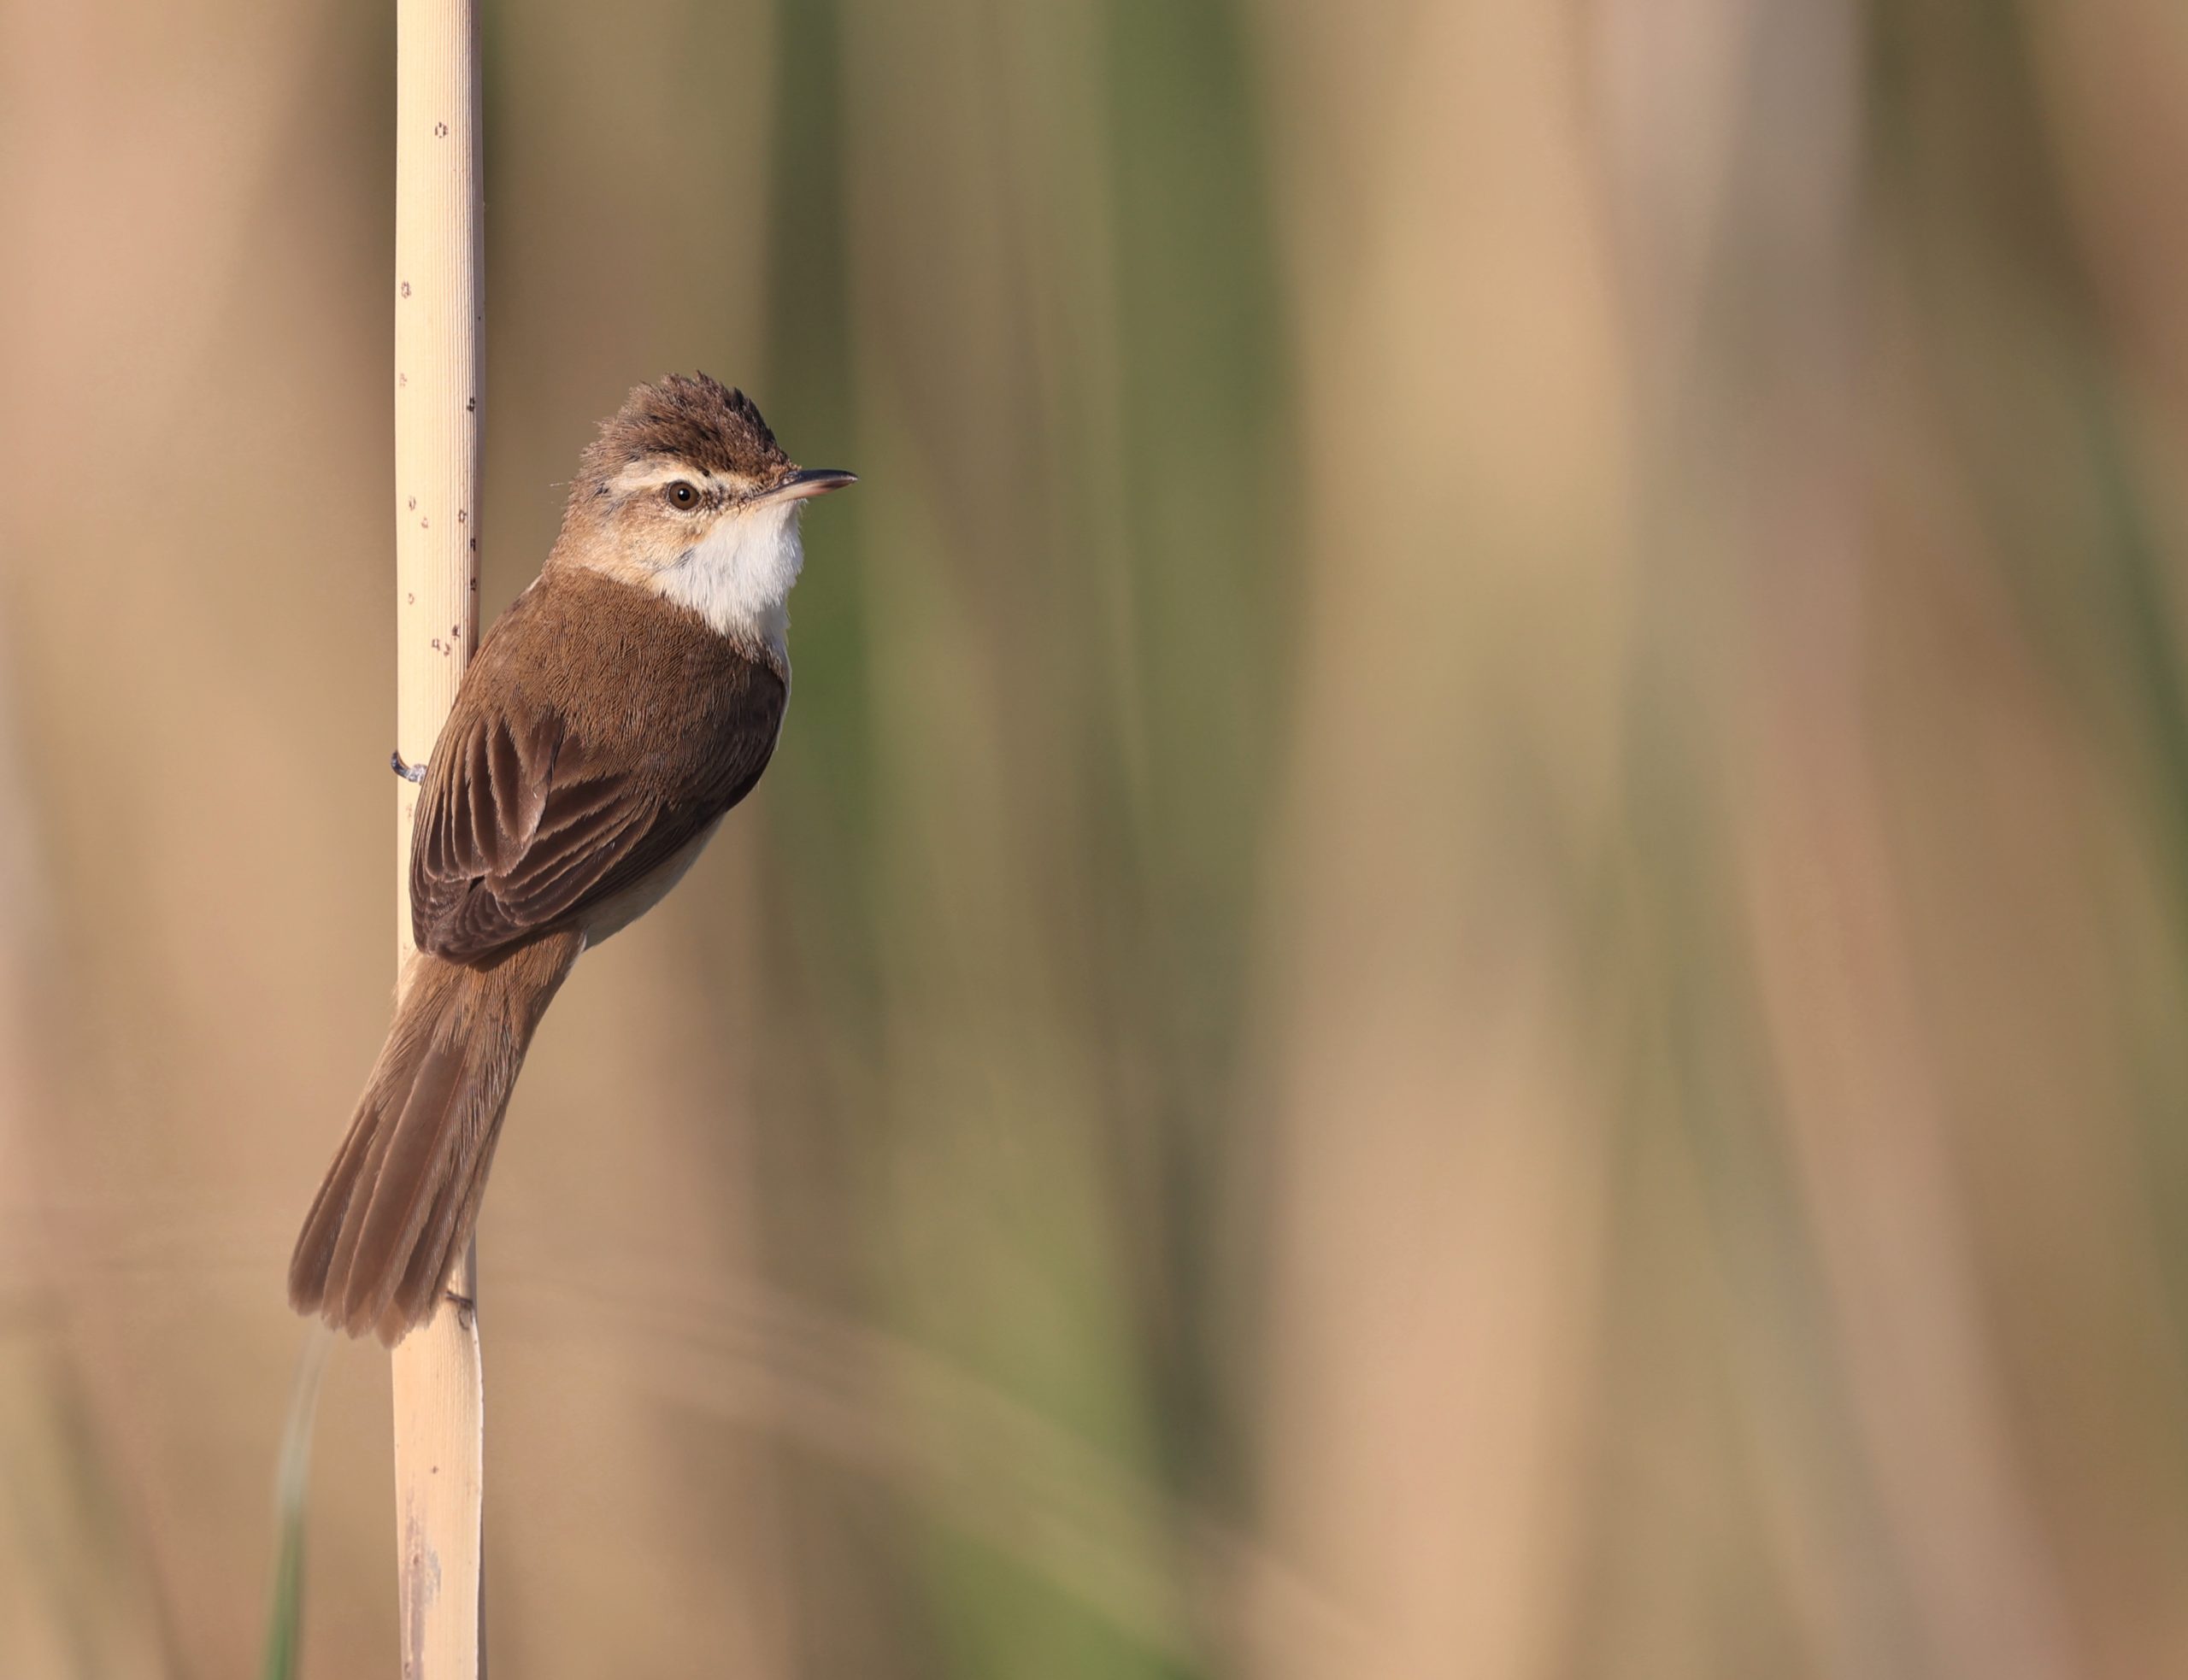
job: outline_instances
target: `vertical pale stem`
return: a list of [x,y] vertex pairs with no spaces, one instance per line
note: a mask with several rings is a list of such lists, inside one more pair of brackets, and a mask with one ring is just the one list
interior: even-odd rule
[[[482,326],[479,67],[474,0],[398,0],[395,439],[397,541],[398,750],[414,765],[428,758],[477,636],[477,484],[479,462]],[[444,1301],[440,1312],[398,1346],[392,1361],[403,1674],[444,1680],[483,1673],[482,1597],[483,1389],[475,1309]],[[397,961],[411,955],[407,861],[416,790],[398,782]],[[474,1300],[475,1248],[463,1257],[449,1284],[453,1294]]]

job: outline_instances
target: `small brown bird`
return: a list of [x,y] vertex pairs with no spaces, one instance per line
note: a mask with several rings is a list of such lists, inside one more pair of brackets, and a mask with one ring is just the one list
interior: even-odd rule
[[656,904],[688,868],[726,813],[755,786],[775,748],[790,688],[785,600],[802,566],[800,519],[805,500],[855,482],[848,472],[796,467],[744,395],[702,374],[639,386],[584,454],[557,539],[539,576],[496,622],[470,666],[426,765],[409,774],[422,782],[409,867],[415,944],[394,1020],[343,1143],[309,1212],[290,1266],[291,1305],[355,1336],[372,1330],[391,1346],[431,1314],[473,1230],[511,1088],[540,1018],[579,955]]

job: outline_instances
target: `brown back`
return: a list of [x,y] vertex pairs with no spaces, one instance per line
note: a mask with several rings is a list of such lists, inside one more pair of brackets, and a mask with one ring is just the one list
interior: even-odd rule
[[546,931],[581,924],[590,912],[678,855],[755,785],[774,748],[787,696],[786,676],[770,651],[719,635],[696,614],[641,589],[579,567],[552,565],[497,621],[472,664],[429,762],[412,843],[411,887],[414,935],[420,948],[454,960],[473,961]]

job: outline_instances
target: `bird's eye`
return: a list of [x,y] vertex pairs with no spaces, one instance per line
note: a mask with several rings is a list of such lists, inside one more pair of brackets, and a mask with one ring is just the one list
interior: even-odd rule
[[668,485],[665,491],[666,499],[679,510],[688,510],[697,506],[700,499],[698,490],[688,481],[678,480]]

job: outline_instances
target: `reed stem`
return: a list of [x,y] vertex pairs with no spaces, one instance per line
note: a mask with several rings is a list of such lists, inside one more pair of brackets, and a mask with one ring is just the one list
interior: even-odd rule
[[[397,749],[413,764],[428,758],[478,637],[477,499],[482,414],[482,311],[479,68],[475,0],[397,0],[397,132],[395,412],[398,713]],[[403,1669],[406,1680],[459,1680],[484,1674],[482,1536],[484,1413],[474,1244],[456,1267],[439,1312],[403,1341],[391,1356]],[[397,780],[397,973],[412,951],[407,863],[417,788]]]

